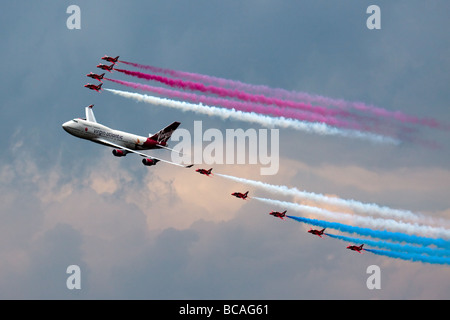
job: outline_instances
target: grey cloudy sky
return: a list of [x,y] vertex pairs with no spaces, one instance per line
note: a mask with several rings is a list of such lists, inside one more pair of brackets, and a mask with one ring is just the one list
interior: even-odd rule
[[[275,220],[266,213],[280,209],[254,201],[243,202],[228,195],[248,187],[215,177],[209,178],[163,164],[149,168],[142,166],[138,157],[114,158],[111,150],[67,135],[60,126],[66,120],[84,116],[84,107],[94,102],[97,121],[114,128],[143,135],[156,131],[173,121],[181,121],[182,127],[192,131],[194,120],[203,120],[203,128],[249,128],[255,126],[133,102],[105,92],[98,94],[82,87],[89,80],[84,75],[96,69],[102,55],[120,55],[123,60],[215,76],[366,103],[420,117],[431,117],[450,124],[450,38],[448,33],[449,1],[262,1],[18,1],[3,3],[0,14],[2,75],[0,82],[0,131],[4,147],[0,155],[0,255],[0,298],[46,298],[230,299],[448,299],[450,295],[450,269],[446,266],[423,264],[380,257],[367,253],[361,256],[345,250],[346,242],[312,237],[299,222]],[[289,130],[280,130],[280,170],[276,176],[259,176],[259,166],[217,165],[214,170],[236,176],[415,211],[449,219],[450,161],[448,131],[421,128],[417,136],[440,145],[432,149],[412,142],[397,146],[382,146],[351,139],[318,136]],[[78,264],[82,272],[82,290],[66,289],[66,266]],[[373,3],[381,6],[382,30],[368,30],[366,8]],[[382,270],[382,290],[368,290],[366,268],[376,263]],[[73,3],[81,8],[81,30],[66,29],[66,8]],[[274,197],[253,188],[252,194]],[[107,82],[104,87],[124,89]],[[111,77],[132,81],[115,73]]]

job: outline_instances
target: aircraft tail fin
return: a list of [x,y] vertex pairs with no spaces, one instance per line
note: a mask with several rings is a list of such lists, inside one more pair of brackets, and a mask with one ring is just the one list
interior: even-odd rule
[[85,108],[86,118],[87,121],[94,122],[96,123],[97,122],[92,109],[94,105],[92,105],[94,104],[90,105]]
[[180,124],[180,122],[173,122],[173,123],[161,130],[153,135],[150,136],[151,139],[156,141],[159,143],[164,145],[170,138],[173,132],[177,129]]

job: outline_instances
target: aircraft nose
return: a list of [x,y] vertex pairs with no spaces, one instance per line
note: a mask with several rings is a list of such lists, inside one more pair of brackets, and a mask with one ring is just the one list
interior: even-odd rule
[[67,132],[70,132],[68,130],[70,125],[69,124],[70,121],[68,121],[62,124],[62,128]]

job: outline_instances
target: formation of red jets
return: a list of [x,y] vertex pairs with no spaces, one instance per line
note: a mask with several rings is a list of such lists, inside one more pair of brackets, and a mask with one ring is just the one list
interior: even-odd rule
[[[105,74],[106,73],[98,74],[91,72],[85,76],[100,81],[101,83],[97,85],[88,83],[83,87],[99,92],[103,84],[102,80]],[[111,65],[99,64],[96,67],[111,73],[116,63],[118,62],[119,56],[114,58],[106,55],[100,59],[111,63]],[[274,211],[270,212],[269,215],[285,220],[287,210],[282,212]],[[247,200],[249,191],[244,192],[246,193],[236,192],[232,193],[231,195],[244,200]],[[307,232],[320,237],[323,238],[322,235],[324,235],[325,228],[321,230],[317,230],[311,229]],[[363,244],[359,246],[353,245],[347,246],[347,249],[361,253],[363,249]],[[203,175],[210,176],[212,173],[212,167],[208,170],[199,168],[195,171]],[[144,159],[143,162],[150,160],[148,159]],[[191,165],[187,167],[193,167]]]
[[[285,220],[287,210],[281,212],[276,211],[272,211],[268,214],[280,219]],[[322,239],[326,228],[324,228],[320,230],[315,229],[311,229],[307,232],[318,236]],[[236,192],[232,193],[231,195],[244,200],[247,200],[249,191],[244,192],[246,193]],[[361,253],[362,253],[363,248],[363,244],[359,246],[355,245],[351,245],[347,246],[347,249]],[[195,171],[201,174],[209,176],[212,172],[212,167],[208,170],[199,168]]]
[[[119,56],[114,57],[106,56],[105,54],[105,56],[101,58],[101,59],[111,63],[111,65],[106,65],[101,63],[96,66],[97,68],[110,72],[112,72],[113,68],[118,61],[119,57]],[[104,77],[105,73],[100,74],[96,74],[92,72],[86,75],[86,76],[99,81],[102,82],[101,84],[97,85],[91,84],[89,83],[83,86],[85,87],[92,90],[99,92],[103,83],[102,81],[103,77]]]

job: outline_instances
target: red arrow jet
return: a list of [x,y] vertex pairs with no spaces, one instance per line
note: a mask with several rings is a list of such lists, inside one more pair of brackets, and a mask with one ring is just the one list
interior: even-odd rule
[[275,216],[273,217],[277,217],[283,220],[285,219],[283,219],[286,215],[287,210],[283,211],[285,212],[281,212],[273,211],[268,214]]
[[231,195],[236,197],[239,198],[246,200],[248,196],[248,192],[250,191],[248,191],[244,193],[236,192],[232,193]]
[[209,176],[211,173],[212,175],[212,168],[208,169],[210,170],[202,169],[197,169],[196,172],[200,172],[198,173]]
[[351,245],[347,246],[347,250],[348,249],[359,252],[360,253],[362,253],[361,250],[364,250],[363,247],[364,244],[363,244],[359,246],[353,245]]
[[325,228],[321,230],[317,230],[311,229],[307,232],[310,233],[314,235],[316,235],[322,238],[323,238],[322,236],[325,230]]
[[92,90],[94,90],[98,92],[100,91],[103,84],[104,83],[102,83],[98,85],[96,85],[88,83],[89,84],[87,84],[83,86]]
[[103,82],[100,80],[102,80],[105,74],[106,73],[100,74],[102,75],[95,74],[92,72],[90,72],[90,73],[86,75],[86,76],[97,80],[101,82]]
[[118,60],[119,56],[115,57],[115,58],[105,55],[105,56],[100,59],[110,62],[112,62],[114,65]]
[[110,66],[102,64],[97,65],[96,67],[107,71],[109,72],[113,72],[111,70],[113,69],[114,65],[114,64],[113,62]]

